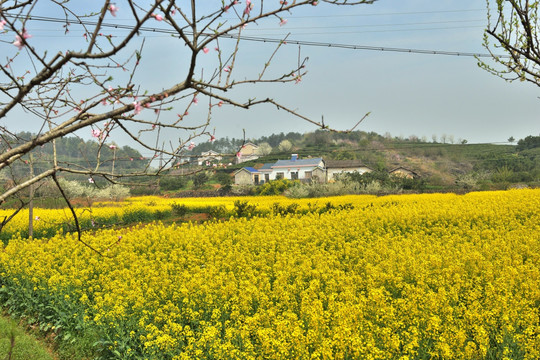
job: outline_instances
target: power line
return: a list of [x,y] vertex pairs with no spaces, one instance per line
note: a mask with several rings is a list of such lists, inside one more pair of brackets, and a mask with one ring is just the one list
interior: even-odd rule
[[[467,57],[490,58],[494,56],[502,58],[510,57],[507,55],[500,55],[485,53],[479,53],[454,51],[419,49],[361,45],[311,41],[288,39],[285,43],[303,46],[335,48],[354,50],[393,52],[418,54],[441,55]],[[240,39],[246,41],[268,43],[284,43],[283,39],[272,38],[257,36],[251,36],[241,35]],[[29,16],[27,20],[61,23],[66,23],[65,19],[51,17],[33,16]],[[139,30],[144,32],[159,33],[163,33],[171,35],[177,35],[175,30],[147,27],[140,27]],[[131,25],[105,23],[101,23],[102,27],[131,30],[135,28]],[[98,22],[92,21],[86,21],[75,19],[67,21],[71,23],[89,26],[96,26]],[[224,34],[220,37],[230,39],[238,39],[238,35]],[[16,17],[16,15],[4,14],[4,16],[12,17]],[[202,35],[212,36],[212,33]],[[186,32],[187,36],[193,34]]]
[[[407,15],[433,14],[441,14],[456,13],[473,12],[477,12],[481,11],[484,13],[488,10],[485,8],[479,8],[477,9],[472,9],[450,10],[422,11],[408,12],[397,12],[377,13],[351,14],[329,15],[315,15],[293,16],[289,18],[321,18],[344,17],[363,17],[384,16]],[[229,19],[238,19],[236,18],[230,17]]]

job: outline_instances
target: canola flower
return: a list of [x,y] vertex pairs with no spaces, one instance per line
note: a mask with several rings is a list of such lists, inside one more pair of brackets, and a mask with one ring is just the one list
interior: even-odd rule
[[[132,197],[122,201],[111,201],[97,202],[91,207],[75,208],[81,228],[86,231],[92,231],[103,227],[144,222],[165,218],[171,215],[174,206],[180,205],[186,207],[189,211],[207,213],[213,209],[224,208],[225,215],[232,212],[237,201],[247,202],[260,213],[265,214],[272,212],[272,208],[276,203],[284,207],[294,205],[299,212],[306,212],[321,208],[328,203],[339,205],[347,204],[346,197],[331,197],[323,199],[289,199],[283,196],[251,197],[182,198],[166,198],[154,196]],[[33,210],[34,216],[34,238],[49,238],[59,233],[66,233],[76,231],[72,214],[68,208],[60,209],[45,209],[36,208]],[[0,238],[5,244],[14,236],[28,237],[28,209],[23,209],[0,231]],[[362,195],[348,199],[357,203],[372,200],[376,196]],[[12,210],[0,210],[0,217],[6,217],[12,214]]]
[[12,239],[0,254],[0,298],[12,312],[35,316],[42,325],[60,327],[60,334],[78,336],[86,331],[100,334],[100,356],[105,359],[493,359],[540,359],[540,189],[459,194],[408,195],[365,198],[348,196],[335,200],[354,207],[320,213],[232,219],[199,225],[188,223],[166,227],[158,223],[120,232],[107,229],[86,235],[84,239],[107,255],[98,256],[71,236],[56,236],[48,240]]

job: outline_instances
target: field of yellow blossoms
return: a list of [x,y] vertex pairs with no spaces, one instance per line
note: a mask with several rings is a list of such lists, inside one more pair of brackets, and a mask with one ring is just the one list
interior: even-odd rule
[[[57,235],[49,239],[29,240],[14,236],[0,253],[0,300],[7,311],[24,317],[42,329],[58,332],[58,339],[75,344],[83,339],[94,338],[93,349],[101,359],[520,359],[540,359],[540,188],[508,191],[470,193],[466,195],[444,194],[383,196],[346,196],[332,199],[290,200],[283,198],[242,198],[259,210],[254,216],[236,217],[199,224],[185,223],[166,227],[158,223],[121,230],[98,230],[83,234],[83,240],[102,253],[101,255],[80,243],[74,235]],[[171,199],[139,198],[126,205],[103,204],[99,211],[114,214],[126,207],[167,207]],[[212,200],[232,210],[232,199],[186,199],[187,206],[207,206]],[[281,202],[282,209],[294,204],[305,211],[287,214],[269,211]],[[39,217],[47,218],[46,209]]]

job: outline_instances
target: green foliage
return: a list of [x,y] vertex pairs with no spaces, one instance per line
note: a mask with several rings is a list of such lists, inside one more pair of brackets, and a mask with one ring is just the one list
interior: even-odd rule
[[281,215],[294,214],[298,212],[298,204],[296,203],[292,203],[288,205],[282,205],[278,202],[274,202],[276,203],[273,203],[271,208],[272,214],[276,215],[279,214]]
[[261,185],[256,188],[255,193],[258,195],[264,196],[269,195],[269,196],[276,195],[280,195],[284,193],[287,189],[293,186],[294,182],[290,180],[286,179],[279,179],[277,180],[270,181]]
[[520,139],[517,144],[516,149],[519,151],[540,147],[540,136],[528,136],[523,139]]
[[171,205],[172,211],[174,215],[179,217],[183,217],[189,212],[189,208],[186,205],[182,204],[178,204],[175,202],[174,201]]
[[207,172],[198,172],[192,176],[193,185],[196,189],[200,189],[209,179],[207,174],[205,173]]
[[187,183],[186,178],[182,176],[167,175],[161,177],[159,182],[160,190],[165,191],[172,191],[181,189],[185,187]]
[[53,357],[47,352],[46,348],[33,337],[24,333],[23,329],[16,324],[13,320],[4,317],[0,317],[0,359],[21,360],[26,360],[30,359],[35,360],[53,360]]
[[219,183],[221,187],[220,190],[225,193],[229,193],[230,192],[232,188],[233,180],[229,173],[227,172],[226,172],[219,171],[214,174],[213,178]]
[[235,200],[237,201],[234,201],[234,208],[233,212],[234,216],[239,217],[251,217],[255,214],[256,210],[256,206],[252,204],[249,204],[248,201],[239,200]]
[[211,219],[222,219],[227,217],[228,213],[227,208],[223,205],[218,205],[220,206],[215,206],[211,207],[208,211],[208,214]]

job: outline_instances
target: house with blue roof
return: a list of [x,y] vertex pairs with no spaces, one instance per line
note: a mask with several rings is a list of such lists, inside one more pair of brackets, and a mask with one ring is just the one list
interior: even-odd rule
[[235,183],[237,185],[251,185],[258,184],[260,181],[259,174],[258,170],[252,167],[245,167],[238,170],[234,173]]
[[284,160],[279,160],[275,163],[264,164],[261,168],[257,169],[250,167],[242,168],[234,173],[235,179],[235,184],[240,185],[255,185],[278,179],[284,179],[306,181],[312,181],[325,182],[325,164],[322,158],[299,159],[297,154],[293,154],[290,159]]
[[299,159],[297,154],[293,154],[289,160],[279,160],[271,167],[272,171],[270,175],[270,180],[280,179],[299,180],[310,181],[315,180],[320,181],[324,181],[325,177],[325,161],[321,158],[317,158]]

